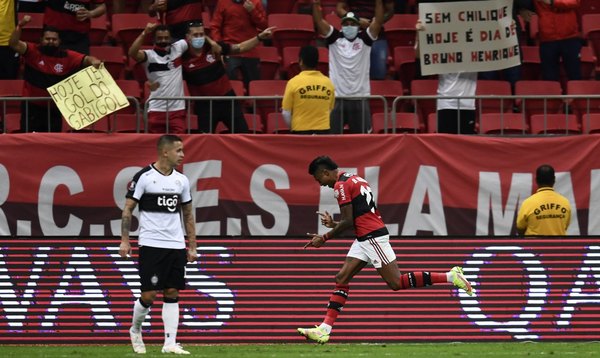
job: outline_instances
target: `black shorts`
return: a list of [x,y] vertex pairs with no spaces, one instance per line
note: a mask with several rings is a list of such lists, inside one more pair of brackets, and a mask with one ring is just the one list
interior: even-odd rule
[[138,267],[140,278],[142,292],[157,290],[162,290],[168,288],[175,288],[179,290],[185,289],[185,266],[187,262],[187,256],[186,249],[170,249],[141,246],[139,249],[139,256]]

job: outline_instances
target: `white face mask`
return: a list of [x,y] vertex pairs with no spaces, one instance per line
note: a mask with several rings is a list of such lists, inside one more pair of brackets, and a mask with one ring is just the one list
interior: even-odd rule
[[192,38],[191,43],[193,48],[198,49],[202,48],[204,45],[205,41],[205,37],[195,37],[197,38]]
[[342,26],[342,32],[345,38],[349,40],[353,40],[358,34],[359,27],[357,26],[347,25],[349,26]]

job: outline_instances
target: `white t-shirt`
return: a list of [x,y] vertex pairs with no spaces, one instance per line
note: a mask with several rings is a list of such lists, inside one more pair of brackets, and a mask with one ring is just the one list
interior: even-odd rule
[[372,42],[378,38],[372,36],[369,30],[359,32],[358,36],[352,41],[345,38],[342,33],[330,25],[330,30],[326,37],[329,50],[329,76],[335,87],[335,96],[370,96],[370,57]]
[[[144,64],[147,78],[151,82],[159,82],[159,87],[150,93],[149,99],[160,97],[184,97],[184,88],[182,72],[182,63],[181,56],[188,48],[187,40],[179,40],[171,45],[170,52],[162,56],[152,49],[144,50],[147,58]],[[151,100],[148,107],[149,111],[163,112],[167,112],[167,101],[163,100]],[[168,111],[185,110],[185,100],[178,100],[176,101],[168,101]]]
[[[462,72],[458,73],[438,74],[439,81],[437,94],[441,97],[452,97],[475,96],[477,81],[477,72]],[[459,109],[459,98],[446,99],[440,98],[437,101],[437,110],[448,109]],[[464,99],[460,98],[460,110],[475,110],[475,99]]]
[[159,248],[180,249],[185,248],[185,239],[182,227],[181,210],[182,205],[191,202],[190,184],[186,176],[174,169],[170,175],[164,175],[151,164],[135,174],[133,180],[129,183],[126,197],[136,200],[139,205],[140,217],[139,246],[147,246]]

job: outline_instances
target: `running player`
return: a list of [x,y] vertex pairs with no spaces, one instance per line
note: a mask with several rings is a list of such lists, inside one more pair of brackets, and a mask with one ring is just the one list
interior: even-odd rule
[[309,340],[315,341],[321,344],[328,342],[332,328],[348,297],[350,280],[369,263],[373,265],[389,287],[394,291],[443,283],[452,283],[469,295],[473,294],[472,287],[463,275],[462,267],[456,266],[446,273],[432,272],[412,272],[401,274],[396,261],[396,256],[389,242],[389,234],[377,208],[368,182],[357,175],[340,171],[337,164],[327,156],[319,156],[310,163],[308,171],[320,185],[332,187],[341,211],[341,219],[336,223],[328,212],[320,214],[322,225],[332,229],[324,235],[310,234],[313,238],[303,247],[320,247],[328,240],[339,235],[347,229],[354,227],[356,237],[341,269],[336,276],[336,287],[331,295],[324,320],[320,325],[313,328],[297,328],[298,332]]

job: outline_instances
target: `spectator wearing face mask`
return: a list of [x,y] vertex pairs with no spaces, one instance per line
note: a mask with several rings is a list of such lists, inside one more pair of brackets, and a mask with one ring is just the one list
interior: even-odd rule
[[[375,0],[375,17],[366,30],[362,31],[360,27],[360,19],[355,13],[349,12],[342,18],[341,23],[342,27],[341,32],[336,29],[324,19],[319,0],[315,0],[313,4],[313,18],[319,34],[325,37],[329,50],[329,76],[335,87],[335,106],[331,114],[331,133],[335,134],[342,133],[344,125],[348,124],[350,133],[369,133],[371,129],[371,117],[368,99],[363,98],[371,95],[369,78],[371,45],[378,38],[384,19],[384,13],[382,0]],[[341,96],[356,97],[342,99]]]
[[205,29],[202,23],[196,22],[189,25],[187,33],[187,40],[191,46],[183,57],[183,72],[191,96],[230,96],[232,100],[200,100],[195,102],[195,112],[198,118],[198,127],[201,132],[208,133],[214,132],[218,122],[223,122],[232,133],[248,133],[248,127],[241,109],[240,102],[233,100],[236,96],[226,72],[225,66],[219,57],[213,50],[219,48],[221,54],[225,56],[247,52],[254,48],[262,41],[271,37],[273,28],[268,28],[257,35],[237,44],[230,44],[221,41],[216,42],[206,36]]
[[[185,119],[186,113],[184,100],[153,100],[154,98],[171,97],[184,97],[184,89],[181,65],[181,56],[188,48],[187,40],[181,40],[171,43],[170,31],[167,26],[149,22],[146,27],[133,43],[128,52],[129,56],[139,63],[143,63],[150,86],[151,91],[148,104],[148,124],[150,133],[185,133]],[[154,33],[154,49],[140,50],[146,35]]]
[[[47,27],[43,29],[39,44],[20,41],[22,29],[31,21],[30,15],[26,15],[20,21],[12,33],[9,42],[10,47],[23,58],[25,67],[23,97],[50,97],[47,88],[67,78],[82,69],[91,65],[98,68],[102,62],[95,57],[85,55],[74,51],[62,49],[60,35],[57,29]],[[21,132],[60,132],[62,128],[62,116],[57,106],[52,101],[35,101],[31,102],[23,102],[21,109]]]

